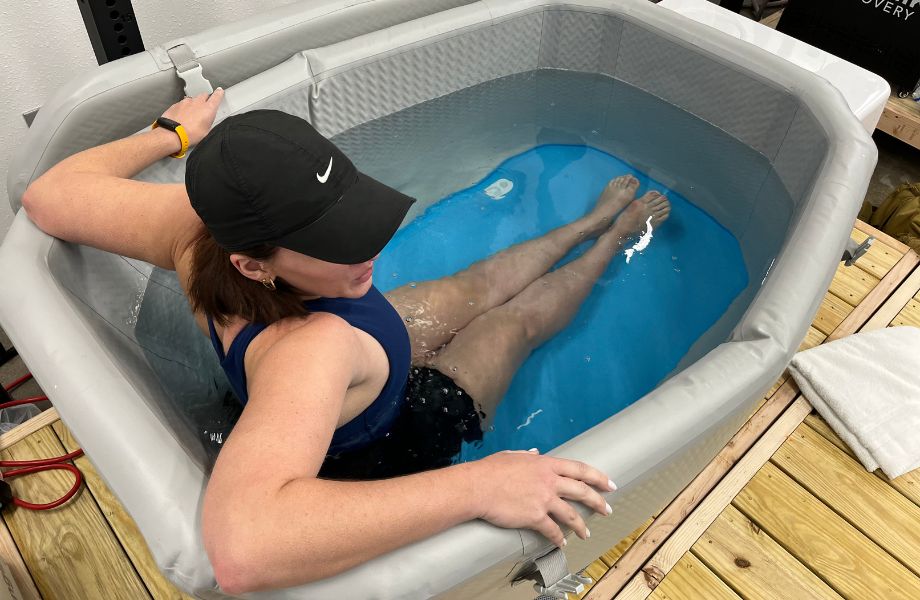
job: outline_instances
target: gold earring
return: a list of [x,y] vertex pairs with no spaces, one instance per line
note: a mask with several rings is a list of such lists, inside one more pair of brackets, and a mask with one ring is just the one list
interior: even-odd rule
[[275,281],[269,278],[262,278],[261,282],[265,288],[271,291],[275,291],[276,289]]

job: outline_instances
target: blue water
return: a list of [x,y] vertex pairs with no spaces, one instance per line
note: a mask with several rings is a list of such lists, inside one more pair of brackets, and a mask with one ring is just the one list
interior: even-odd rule
[[[719,224],[688,201],[613,156],[586,146],[542,145],[507,160],[481,182],[438,201],[396,234],[375,265],[375,283],[383,292],[414,282],[445,277],[512,245],[539,236],[588,212],[610,178],[631,173],[641,181],[638,196],[651,188],[667,194],[672,204],[671,218],[655,230],[650,246],[627,263],[623,254],[616,256],[568,327],[535,351],[521,367],[496,412],[493,429],[485,433],[483,442],[463,447],[459,460],[473,460],[503,449],[553,448],[621,410],[656,387],[671,372],[693,344],[722,314],[732,301],[749,283],[738,241]],[[493,199],[484,191],[500,179],[509,180],[514,186],[502,199]],[[586,242],[572,251],[560,264],[578,257],[592,242]]]

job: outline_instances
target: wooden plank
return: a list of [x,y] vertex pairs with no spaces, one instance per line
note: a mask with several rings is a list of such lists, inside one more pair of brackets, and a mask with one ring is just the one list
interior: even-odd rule
[[[894,488],[911,501],[920,507],[920,469],[906,473],[893,480],[888,479],[884,472],[879,469],[875,471],[875,475]],[[813,413],[806,418],[806,424],[842,451],[855,459],[855,455],[847,445],[817,413]]]
[[733,504],[813,572],[846,598],[884,598],[888,600],[915,600],[920,597],[920,580],[905,567],[808,492],[772,463],[768,463],[756,474],[734,500]]
[[774,540],[734,507],[728,506],[693,547],[692,551],[721,578],[747,600],[758,599],[777,599],[842,600],[839,595],[806,567],[800,563]]
[[823,299],[812,325],[816,329],[826,336],[833,332],[853,310],[853,307],[832,293],[828,292]]
[[914,298],[910,300],[898,315],[891,323],[892,326],[909,326],[920,327],[920,302]]
[[860,242],[864,241],[870,235],[876,238],[878,243],[883,243],[902,255],[910,250],[910,247],[899,240],[861,220],[857,219],[854,226],[851,236],[855,239]]
[[41,600],[41,597],[16,545],[4,521],[0,518],[0,559],[8,566],[21,595],[23,600]]
[[[135,600],[150,597],[92,497],[85,489],[63,506],[50,511],[32,511],[18,508],[3,515],[42,596],[51,599],[95,598]],[[10,481],[16,496],[35,502],[47,502],[64,494],[73,484],[73,475],[57,470],[15,478]],[[3,451],[3,459],[22,460],[59,456],[66,453],[51,428],[45,427]]]
[[798,350],[801,351],[813,348],[823,343],[827,336],[813,326],[810,326],[805,338],[799,346]]
[[739,596],[691,552],[682,557],[671,571],[649,597],[649,600],[742,600]]
[[914,275],[920,280],[920,273],[912,273],[920,262],[920,257],[910,250],[865,298],[863,302],[850,313],[837,329],[828,336],[827,341],[830,342],[860,330],[866,331],[876,328],[887,326],[900,310],[908,302],[910,296],[903,299],[903,303],[889,317],[885,316],[896,306],[891,302],[900,292],[904,284],[912,285],[919,282],[914,282]]
[[772,461],[812,494],[916,574],[920,576],[920,508],[897,491],[863,467],[857,460],[849,456],[808,426],[799,427],[773,457]]
[[720,452],[682,492],[654,519],[651,524],[628,549],[595,586],[598,590],[588,597],[607,599],[622,589],[658,548],[680,525],[725,474],[784,411],[798,393],[798,389],[793,381],[789,381],[758,410]]
[[36,431],[58,420],[59,416],[56,409],[52,408],[41,413],[35,417],[21,424],[4,434],[0,435],[0,450],[6,449],[22,439],[24,439]]
[[878,124],[877,128],[916,148],[920,149],[920,104],[909,98],[899,98],[893,94],[888,101]]
[[[151,595],[156,600],[192,600],[189,596],[185,595],[166,579],[156,564],[142,535],[136,524],[101,478],[91,462],[85,455],[74,461],[85,477],[86,484]],[[68,452],[76,450],[79,446],[63,422],[59,421],[52,426],[57,436]]]
[[594,583],[587,586],[580,594],[576,595],[576,598],[581,599],[587,596],[599,580],[603,578],[609,567],[600,560],[596,560],[583,570],[582,574],[591,578]]
[[765,399],[769,399],[771,397],[790,379],[790,375],[788,371],[784,371],[780,378],[779,378],[765,395]]
[[654,522],[654,518],[651,518],[626,538],[622,540],[614,547],[605,552],[599,559],[606,565],[608,569],[614,565],[621,557],[649,527]]
[[871,290],[878,285],[880,279],[857,267],[847,267],[840,263],[830,286],[830,291],[837,296],[854,307],[864,300]]
[[[680,526],[657,550],[650,560],[628,582],[616,598],[620,600],[644,600],[712,523],[733,498],[808,414],[812,408],[799,396],[777,420],[743,456],[731,470],[702,501]],[[611,595],[609,587],[604,585],[606,578],[601,580],[588,597],[592,600],[607,600]]]
[[762,19],[760,23],[770,28],[775,29],[782,15],[783,10],[779,10]]

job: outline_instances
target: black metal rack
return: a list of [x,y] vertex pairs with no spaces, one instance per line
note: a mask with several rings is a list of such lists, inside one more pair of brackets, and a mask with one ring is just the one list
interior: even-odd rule
[[123,57],[144,51],[144,47],[131,0],[77,0],[97,61],[100,65]]

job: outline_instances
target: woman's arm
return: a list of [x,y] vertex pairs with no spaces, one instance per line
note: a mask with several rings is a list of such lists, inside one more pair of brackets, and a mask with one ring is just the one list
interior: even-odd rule
[[[200,226],[200,221],[191,207],[183,184],[166,185],[135,181],[130,178],[155,162],[179,150],[180,144],[176,134],[161,127],[80,152],[60,162],[32,183],[22,198],[23,206],[32,221],[45,232],[59,238],[150,262],[172,270],[184,241],[192,239]],[[223,95],[222,89],[208,97],[204,95],[183,100],[170,107],[163,115],[177,121],[186,128],[191,145],[197,144],[209,130]]]
[[284,336],[250,364],[250,399],[245,411],[222,449],[207,488],[202,517],[205,546],[221,589],[231,594],[296,585],[328,577],[390,551],[472,519],[483,518],[501,526],[534,528],[559,545],[564,536],[552,516],[585,537],[586,530],[579,514],[561,498],[580,500],[601,514],[608,514],[606,502],[592,487],[611,492],[606,475],[582,464],[528,453],[500,453],[480,461],[388,480],[351,482],[316,479],[335,428],[347,388],[363,377],[360,344],[350,326],[336,316],[313,314],[301,328]]

